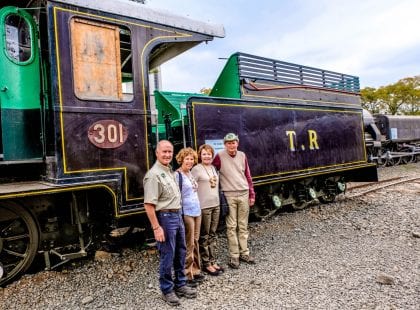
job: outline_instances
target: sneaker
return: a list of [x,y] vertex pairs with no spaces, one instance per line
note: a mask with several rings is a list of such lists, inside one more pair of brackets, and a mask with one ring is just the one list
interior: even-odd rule
[[231,257],[229,262],[228,265],[230,267],[234,269],[238,269],[240,264],[239,259],[240,258],[235,257]]
[[241,259],[239,260],[249,264],[254,264],[256,263],[255,258],[252,257],[248,255],[241,255],[239,259]]
[[171,293],[163,294],[162,296],[163,300],[167,303],[172,306],[176,306],[180,305],[180,301],[178,297],[174,292],[174,291],[169,292]]
[[192,298],[196,298],[197,296],[197,291],[193,288],[190,287],[186,285],[181,287],[180,287],[176,289],[175,290],[176,295],[179,297]]

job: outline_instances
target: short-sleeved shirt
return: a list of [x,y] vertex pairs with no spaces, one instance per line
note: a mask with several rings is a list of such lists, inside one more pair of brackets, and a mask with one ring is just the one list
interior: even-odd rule
[[143,180],[144,194],[144,203],[152,204],[155,205],[156,211],[167,209],[181,209],[181,196],[178,185],[176,183],[174,174],[171,168],[163,165],[158,160],[146,174]]

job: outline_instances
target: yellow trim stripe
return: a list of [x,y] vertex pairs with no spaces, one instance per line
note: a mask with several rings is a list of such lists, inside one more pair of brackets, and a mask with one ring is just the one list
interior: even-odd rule
[[[147,110],[146,100],[145,83],[146,78],[144,70],[144,54],[147,47],[154,41],[165,38],[191,37],[191,34],[160,28],[145,24],[118,20],[118,19],[106,17],[59,7],[54,7],[54,24],[57,65],[58,85],[57,85],[59,97],[60,115],[60,123],[61,145],[63,157],[63,170],[64,174],[76,173],[110,171],[117,171],[122,170],[123,172],[125,182],[125,189],[124,189],[126,201],[130,201],[143,199],[143,197],[128,198],[128,191],[127,167],[117,167],[97,169],[86,169],[74,171],[68,169],[67,164],[67,157],[65,149],[64,123],[63,110],[62,86],[61,81],[61,73],[60,69],[61,63],[59,52],[59,43],[57,17],[58,11],[62,11],[74,13],[78,15],[93,17],[100,20],[111,21],[120,24],[125,24],[138,26],[146,28],[150,28],[164,32],[171,33],[171,35],[155,37],[146,43],[141,53],[142,90],[143,92],[143,102],[144,112],[146,112]],[[148,140],[147,115],[144,113],[144,122],[146,144],[145,142],[146,150],[146,166],[148,170],[150,167]]]
[[300,179],[326,174],[340,172],[345,171],[354,170],[371,167],[376,166],[376,164],[372,164],[368,163],[362,166],[356,166],[350,167],[343,169],[339,169],[331,171],[324,171],[317,173],[312,173],[309,175],[296,176],[292,176],[287,178],[283,178],[280,180],[272,180],[264,182],[260,182],[253,185],[256,186],[264,185],[268,184],[282,182],[291,180]]
[[106,189],[113,196],[113,200],[114,208],[115,215],[117,215],[117,202],[116,195],[112,189],[108,186],[103,184],[99,184],[95,185],[90,185],[78,186],[66,187],[44,190],[33,190],[16,193],[0,195],[0,200],[14,198],[35,196],[49,194],[64,192],[77,191],[94,188],[100,188],[102,187]]
[[[248,104],[231,104],[227,103],[222,106],[255,108],[264,109],[294,110],[313,111],[318,111],[327,112],[338,113],[359,114],[360,118],[363,125],[362,111],[334,110],[323,108],[290,107],[276,106],[264,106]],[[279,176],[283,174],[296,173],[307,171],[308,172],[321,169],[335,167],[340,167],[362,163],[366,162],[367,158],[366,151],[364,147],[364,160],[360,160],[343,164],[337,164],[317,167],[298,170],[294,170],[281,173],[277,173],[252,177],[253,179],[257,179],[265,177],[275,176]],[[195,106],[203,105],[212,106],[220,106],[222,105],[210,102],[194,102],[193,100],[192,105],[193,126],[194,138],[194,145],[198,146],[197,145],[197,125],[195,119]],[[362,132],[363,146],[365,142],[364,135],[363,126],[362,127]]]

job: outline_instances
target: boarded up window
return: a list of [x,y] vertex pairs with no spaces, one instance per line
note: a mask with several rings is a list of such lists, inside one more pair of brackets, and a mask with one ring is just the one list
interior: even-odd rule
[[120,48],[120,30],[118,26],[107,25],[79,19],[73,19],[71,22],[72,54],[74,90],[77,97],[81,99],[120,101],[123,100]]

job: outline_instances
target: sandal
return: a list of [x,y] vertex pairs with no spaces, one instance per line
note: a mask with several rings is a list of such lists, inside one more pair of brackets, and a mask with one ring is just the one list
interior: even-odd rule
[[214,264],[213,266],[212,264],[213,268],[222,273],[224,272],[224,268],[223,267],[216,264]]
[[210,265],[210,266],[205,267],[204,270],[204,271],[210,275],[214,276],[218,276],[219,275],[219,271],[217,269]]

